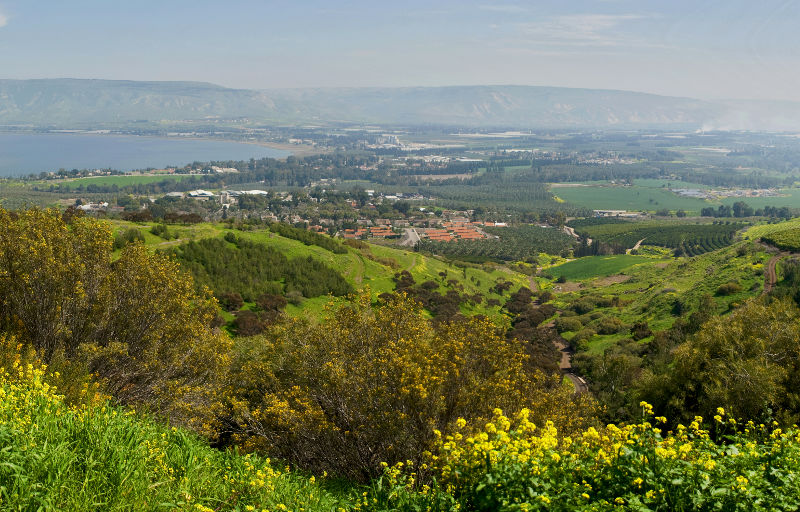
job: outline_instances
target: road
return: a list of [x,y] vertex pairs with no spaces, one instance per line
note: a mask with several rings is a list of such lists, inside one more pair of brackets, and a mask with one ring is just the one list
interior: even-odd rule
[[639,249],[641,244],[645,239],[640,239],[631,249],[627,249],[626,252],[626,254],[630,254],[631,252]]
[[772,257],[768,262],[766,266],[764,288],[762,293],[765,294],[769,293],[774,287],[777,282],[777,275],[776,268],[778,261],[788,255],[790,253],[782,252]]
[[406,228],[404,231],[404,235],[402,240],[397,244],[401,246],[411,247],[415,246],[417,242],[419,242],[420,238],[415,228]]
[[[564,231],[572,236],[577,240],[581,239],[580,238],[577,234],[573,228],[565,225],[564,228],[563,226]],[[586,238],[587,245],[591,245],[593,240],[590,238]]]
[[[573,352],[564,339],[559,336],[552,342],[561,355],[559,367],[563,375],[570,379],[573,384],[576,394],[588,392],[588,386],[585,380],[581,377],[572,372],[571,356]],[[554,328],[554,321],[549,322],[545,327]]]

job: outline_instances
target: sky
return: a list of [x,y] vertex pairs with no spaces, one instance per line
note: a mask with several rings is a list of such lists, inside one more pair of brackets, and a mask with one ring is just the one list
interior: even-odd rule
[[607,0],[477,1],[466,0],[330,1],[81,0],[0,0],[0,78],[82,78],[207,81],[229,87],[260,89],[308,87],[413,86],[508,84],[617,89],[708,99],[760,99],[800,101],[800,1]]

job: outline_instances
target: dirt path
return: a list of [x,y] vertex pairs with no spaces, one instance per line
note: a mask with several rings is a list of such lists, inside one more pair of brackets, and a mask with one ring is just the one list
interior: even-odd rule
[[[588,392],[588,386],[585,380],[581,377],[572,372],[572,368],[571,359],[573,352],[564,339],[559,336],[553,343],[557,350],[560,352],[561,356],[559,367],[563,375],[570,379],[572,381],[576,394]],[[554,328],[554,320],[545,325],[545,327]]]
[[626,250],[626,254],[630,254],[632,251],[637,250],[639,249],[642,243],[645,239],[641,239],[630,249]]
[[176,245],[180,244],[185,241],[187,240],[185,239],[177,239],[175,240],[162,242],[157,244],[156,245],[160,247]]
[[[563,228],[565,232],[569,234],[575,238],[577,240],[581,239],[580,238],[577,234],[573,228],[565,225]],[[590,238],[586,238],[587,245],[592,245],[593,240]]]
[[409,267],[405,269],[406,271],[410,272],[413,270],[417,263],[417,258],[416,254],[413,254],[412,257],[413,257],[412,262],[409,266]]
[[768,262],[766,266],[764,288],[762,293],[765,294],[769,293],[774,287],[777,282],[777,275],[776,268],[778,261],[779,261],[790,253],[782,252],[772,257]]
[[529,276],[529,287],[532,292],[538,292],[539,290],[538,285],[534,279],[533,276]]

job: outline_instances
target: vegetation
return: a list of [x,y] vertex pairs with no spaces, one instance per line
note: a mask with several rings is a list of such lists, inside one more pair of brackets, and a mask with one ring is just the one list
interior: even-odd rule
[[95,376],[106,391],[122,404],[144,405],[155,412],[171,416],[172,422],[189,425],[209,434],[211,417],[216,413],[218,385],[221,373],[229,363],[230,339],[210,327],[217,309],[215,300],[205,291],[198,292],[175,261],[149,252],[139,243],[127,245],[112,263],[112,236],[107,224],[77,216],[67,225],[58,211],[33,209],[19,212],[0,211],[0,298],[0,330],[15,335],[63,378],[56,380],[67,395],[77,394],[90,375]]
[[494,324],[484,319],[475,318],[439,324],[435,327],[425,321],[420,305],[398,294],[375,308],[370,307],[368,296],[335,309],[322,324],[312,325],[299,321],[276,327],[265,336],[239,342],[231,376],[233,403],[232,427],[241,446],[262,450],[319,473],[325,471],[363,481],[380,473],[382,462],[419,461],[435,438],[435,430],[451,430],[459,416],[476,420],[487,418],[495,404],[516,411],[527,405],[539,422],[551,418],[568,432],[580,426],[590,409],[582,399],[574,400],[556,377],[528,368],[526,350],[521,342],[503,339]]
[[343,276],[323,263],[312,257],[289,259],[282,253],[266,245],[253,242],[229,233],[224,240],[212,238],[188,242],[168,251],[181,263],[182,267],[191,272],[199,286],[208,286],[218,295],[236,292],[247,302],[255,302],[258,297],[264,294],[283,294],[298,290],[305,297],[315,297],[329,293],[339,297],[353,291]]
[[0,375],[0,441],[4,447],[0,469],[0,495],[3,510],[68,510],[72,511],[119,510],[153,511],[158,510],[270,510],[303,509],[309,511],[328,511],[338,506],[349,507],[349,502],[318,486],[313,479],[271,464],[269,459],[253,455],[243,456],[211,448],[206,441],[187,431],[168,427],[159,422],[102,400],[71,407],[46,378],[43,369],[21,359],[14,338],[2,339],[4,369]]
[[448,257],[464,261],[523,261],[536,263],[539,253],[560,254],[570,250],[574,244],[574,238],[568,234],[556,228],[545,228],[537,226],[521,225],[521,226],[497,228],[485,228],[486,233],[498,238],[492,238],[476,240],[462,240],[454,242],[436,242],[425,239],[420,241],[418,245],[418,250],[443,255]]
[[761,237],[764,242],[768,243],[780,249],[795,252],[800,252],[800,229],[796,228],[792,229],[788,229],[771,233]]
[[722,222],[695,224],[685,222],[673,223],[665,223],[656,221],[640,222],[627,222],[614,219],[610,222],[603,222],[593,219],[571,221],[570,224],[581,236],[602,242],[611,247],[613,252],[618,253],[635,246],[640,240],[649,245],[674,249],[676,255],[694,256],[730,245],[735,232],[745,226],[741,224]]
[[507,511],[530,510],[763,510],[795,510],[800,504],[797,463],[800,452],[799,432],[751,423],[741,424],[723,408],[715,409],[711,425],[698,418],[665,432],[666,417],[653,417],[653,407],[641,401],[645,417],[640,422],[620,427],[612,424],[601,430],[591,428],[579,434],[565,437],[551,422],[536,424],[525,409],[509,418],[498,408],[489,423],[475,433],[463,419],[453,434],[439,436],[434,454],[421,465],[390,467],[373,487],[377,510],[480,510]]

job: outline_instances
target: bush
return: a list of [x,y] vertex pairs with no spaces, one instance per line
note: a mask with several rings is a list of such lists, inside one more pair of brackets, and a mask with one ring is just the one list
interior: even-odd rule
[[569,317],[565,318],[561,317],[556,319],[555,323],[555,327],[558,332],[561,333],[569,331],[577,331],[583,327],[582,323],[576,318],[572,317],[572,318]]
[[[666,419],[648,417],[639,423],[619,427],[613,424],[600,430],[591,428],[563,443],[563,434],[551,425],[532,422],[524,409],[511,420],[498,409],[491,421],[477,433],[464,421],[459,432],[441,438],[425,463],[430,469],[430,480],[418,482],[417,468],[390,467],[371,495],[376,510],[479,510],[483,511],[550,510],[566,511],[615,510],[759,510],[796,510],[800,505],[800,472],[794,460],[800,456],[800,443],[796,429],[785,432],[751,424],[739,429],[729,422],[724,410],[719,409],[711,426],[696,420],[676,434],[654,426]],[[653,409],[642,401],[643,408],[650,417]],[[718,442],[708,435],[710,431],[720,433]]]
[[589,341],[593,337],[597,334],[593,329],[585,328],[575,333],[573,337],[570,339],[570,343],[573,349],[576,350],[582,348],[582,345]]
[[741,285],[737,282],[729,282],[719,286],[717,290],[717,295],[724,296],[731,295],[742,291]]
[[596,328],[598,334],[604,335],[615,334],[623,330],[625,325],[618,318],[612,317],[604,317],[598,321]]
[[436,439],[435,430],[452,429],[458,417],[485,419],[496,404],[515,410],[528,405],[537,421],[554,414],[571,429],[582,415],[573,409],[571,393],[560,385],[560,375],[547,376],[526,369],[528,359],[523,342],[505,339],[493,323],[480,317],[430,325],[420,305],[401,295],[390,295],[382,305],[372,308],[368,295],[334,310],[324,322],[311,324],[299,321],[273,328],[267,336],[241,341],[232,369],[231,390],[233,397],[235,438],[247,449],[261,450],[315,472],[326,471],[362,481],[381,473],[380,463],[418,460]]
[[210,427],[209,417],[216,414],[221,373],[228,366],[230,345],[228,337],[210,327],[216,316],[216,302],[209,294],[197,292],[191,276],[182,272],[177,262],[162,255],[152,253],[139,243],[126,245],[116,260],[112,261],[112,235],[108,225],[87,217],[74,219],[67,226],[58,210],[34,210],[12,212],[0,209],[0,231],[6,235],[0,239],[0,298],[0,330],[17,334],[22,343],[33,348],[43,363],[63,362],[95,375],[106,390],[121,404],[142,404],[155,413],[169,414],[171,421],[188,424],[205,431]]
[[145,238],[139,229],[133,228],[128,228],[114,236],[113,249],[116,250],[120,249],[131,243],[137,242],[144,242]]
[[241,295],[237,292],[224,292],[219,295],[218,299],[221,305],[226,311],[231,312],[237,311],[241,309],[244,304],[244,301]]
[[297,290],[293,290],[286,293],[286,298],[287,302],[293,305],[298,306],[303,302],[304,298],[301,292]]
[[578,314],[585,314],[591,312],[595,307],[595,303],[590,299],[586,298],[582,298],[571,304],[570,308]]

